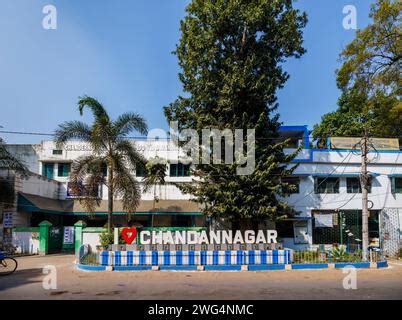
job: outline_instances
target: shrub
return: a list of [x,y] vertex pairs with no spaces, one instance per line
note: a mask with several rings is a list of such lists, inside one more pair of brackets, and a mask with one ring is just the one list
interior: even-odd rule
[[295,251],[293,255],[294,261],[296,263],[310,263],[317,262],[319,259],[319,255],[318,251],[306,250],[302,250],[304,251]]
[[114,243],[114,236],[113,232],[102,232],[99,236],[100,241],[101,245],[105,247],[109,245]]
[[[114,232],[110,232],[109,234],[106,230],[106,232],[102,232],[99,236],[100,241],[101,245],[105,247],[114,243]],[[121,244],[125,244],[125,242],[120,233],[119,236],[118,243]]]
[[347,253],[346,252],[346,246],[342,245],[338,245],[340,246],[334,246],[331,250],[331,257],[336,260],[339,261],[344,261],[345,258]]

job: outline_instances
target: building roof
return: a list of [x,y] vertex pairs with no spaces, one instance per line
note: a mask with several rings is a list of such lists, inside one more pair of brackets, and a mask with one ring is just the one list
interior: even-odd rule
[[[42,212],[59,214],[82,215],[89,214],[83,207],[78,199],[58,200],[20,192],[18,195],[18,210],[32,212]],[[157,202],[154,211],[153,208],[153,200],[141,200],[135,214],[150,214],[159,215],[163,214],[192,215],[197,215],[202,214],[200,205],[195,202],[188,200],[161,200]],[[98,206],[94,214],[107,214],[107,201],[102,200],[99,207]],[[123,210],[122,202],[117,200],[114,203],[114,214],[126,214],[127,212]]]

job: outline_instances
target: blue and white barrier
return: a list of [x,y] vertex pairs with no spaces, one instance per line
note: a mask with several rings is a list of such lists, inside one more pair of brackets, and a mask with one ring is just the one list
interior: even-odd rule
[[106,266],[171,266],[216,265],[255,265],[278,264],[288,264],[293,262],[293,251],[286,249],[284,250],[258,250],[216,251],[101,251],[98,258],[99,265]]

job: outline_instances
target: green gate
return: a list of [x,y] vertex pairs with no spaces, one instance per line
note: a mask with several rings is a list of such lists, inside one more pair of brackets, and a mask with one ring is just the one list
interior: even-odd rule
[[49,253],[57,253],[61,252],[63,244],[63,227],[57,227],[53,226],[49,228]]

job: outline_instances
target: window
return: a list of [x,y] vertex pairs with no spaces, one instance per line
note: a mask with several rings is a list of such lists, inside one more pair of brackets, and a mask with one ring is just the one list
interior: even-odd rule
[[316,178],[315,181],[315,192],[316,194],[329,193],[339,193],[339,178],[335,178],[325,177],[323,178]]
[[[361,187],[360,180],[359,178],[347,178],[347,193],[362,193]],[[371,180],[369,183],[369,187],[368,191],[371,192]]]
[[179,164],[170,164],[170,176],[175,177],[185,177],[190,176],[190,165],[185,165],[181,163],[177,163]]
[[54,163],[43,163],[42,166],[42,175],[50,179],[53,179],[54,175]]
[[392,189],[392,193],[402,193],[402,177],[392,177],[391,179]]
[[70,172],[70,167],[71,167],[70,163],[59,163],[58,166],[58,176],[61,177],[68,177]]
[[145,177],[146,175],[146,168],[144,163],[139,163],[137,164],[136,165],[136,177]]
[[173,226],[182,227],[190,227],[194,226],[194,216],[182,215],[172,215],[172,224]]
[[62,155],[62,150],[57,149],[53,149],[52,154],[55,155]]
[[283,191],[286,193],[291,194],[295,194],[300,192],[299,187],[300,189],[300,178],[298,177],[284,177],[281,182],[286,183],[290,185],[286,187],[284,187]]

